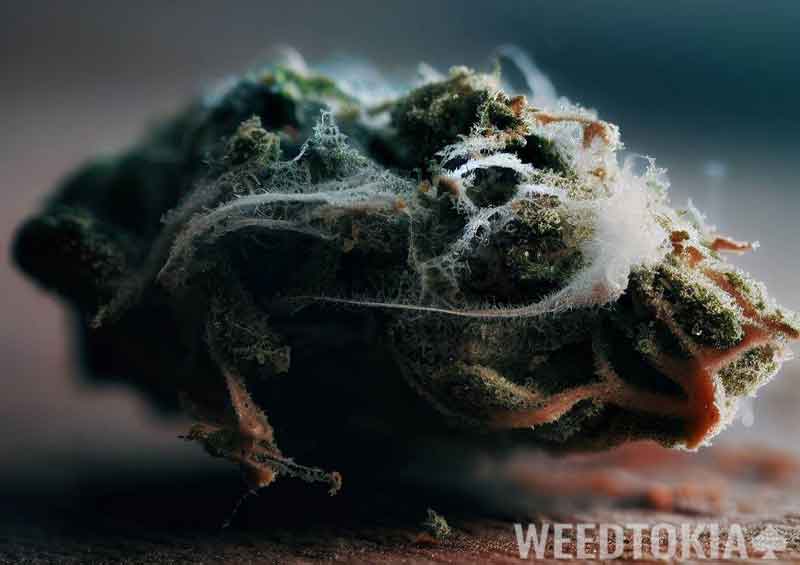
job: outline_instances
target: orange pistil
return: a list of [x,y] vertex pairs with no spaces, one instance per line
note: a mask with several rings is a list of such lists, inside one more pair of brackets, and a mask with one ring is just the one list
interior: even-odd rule
[[[744,335],[736,345],[724,350],[694,344],[667,312],[657,307],[657,314],[679,338],[689,344],[692,355],[690,359],[683,359],[664,354],[658,355],[654,363],[665,375],[682,388],[686,398],[643,391],[628,384],[617,375],[600,350],[595,350],[596,370],[601,379],[598,383],[576,387],[543,399],[537,396],[531,399],[537,406],[519,411],[501,411],[491,416],[489,424],[494,428],[522,428],[556,421],[582,400],[592,399],[643,412],[682,418],[686,423],[685,441],[688,448],[696,448],[719,426],[722,415],[716,401],[716,386],[715,377],[719,371],[740,359],[742,355],[754,348],[774,341],[782,336],[791,339],[800,339],[800,332],[781,320],[761,314],[739,290],[721,273],[706,268],[703,273],[736,301],[747,321],[743,328]],[[687,253],[692,266],[705,258],[698,250],[683,243],[689,238],[681,232],[673,232],[671,239],[676,253]]]
[[592,142],[595,137],[601,137],[607,145],[610,141],[606,127],[602,122],[594,121],[584,125],[583,131],[583,147],[587,148],[591,146]]
[[596,349],[595,354],[598,374],[601,378],[600,382],[570,389],[547,398],[543,404],[534,408],[518,411],[500,411],[490,419],[490,426],[494,428],[517,428],[528,427],[556,421],[582,400],[591,399],[623,406],[637,406],[640,410],[664,415],[684,417],[688,415],[687,410],[679,398],[660,395],[636,389],[618,377],[602,354]]
[[570,114],[558,115],[549,114],[544,112],[535,113],[535,118],[543,125],[559,122],[574,122],[582,124],[583,128],[583,148],[589,148],[595,137],[599,137],[608,145],[612,141],[606,123],[598,120],[593,120],[583,116]]
[[690,266],[694,267],[705,259],[705,255],[694,246],[685,243],[689,238],[689,234],[684,231],[673,231],[670,235],[670,239],[673,249],[673,254],[677,256],[685,255],[685,258]]
[[718,236],[710,243],[710,248],[715,251],[728,251],[740,253],[752,250],[754,246],[748,242],[741,242],[725,237]]
[[434,183],[438,189],[448,192],[452,197],[458,197],[460,193],[460,186],[458,181],[452,178],[445,176],[438,176],[434,178]]
[[739,359],[741,355],[754,347],[770,342],[774,336],[770,333],[754,325],[747,325],[744,329],[744,336],[738,344],[723,351],[709,347],[698,348],[693,357],[687,360],[677,359],[661,354],[656,363],[664,374],[682,387],[688,396],[687,447],[692,448],[697,447],[703,440],[719,423],[721,415],[715,401],[715,388],[714,377],[720,370]]
[[501,429],[529,427],[556,421],[579,402],[585,399],[596,398],[600,396],[604,385],[600,384],[573,388],[547,398],[545,404],[536,408],[519,411],[499,411],[490,420],[490,427]]
[[514,115],[518,117],[520,116],[522,112],[527,106],[527,100],[524,95],[520,95],[512,98],[509,102],[509,106]]
[[240,377],[226,372],[225,378],[232,405],[237,416],[239,425],[239,432],[243,438],[253,441],[266,441],[270,443],[274,442],[274,432],[263,413],[255,406]]

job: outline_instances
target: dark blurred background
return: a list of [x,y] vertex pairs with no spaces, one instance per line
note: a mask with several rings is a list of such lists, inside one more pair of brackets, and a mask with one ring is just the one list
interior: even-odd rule
[[[559,93],[598,110],[601,116],[620,125],[625,145],[632,151],[652,155],[670,172],[674,204],[683,204],[688,196],[726,233],[743,240],[761,240],[761,250],[735,261],[765,281],[776,298],[790,308],[800,309],[800,255],[796,250],[800,201],[797,170],[800,128],[797,99],[800,88],[800,3],[793,0],[754,2],[675,0],[668,2],[607,1],[587,2],[489,1],[284,1],[221,2],[199,1],[139,2],[4,1],[0,9],[0,243],[4,254],[0,274],[0,454],[0,482],[5,490],[32,488],[41,493],[71,491],[94,479],[211,472],[220,469],[195,447],[175,439],[187,422],[158,416],[140,398],[122,386],[93,387],[80,379],[69,336],[69,320],[60,304],[19,276],[7,258],[14,227],[37,207],[60,178],[89,156],[126,147],[157,117],[167,115],[199,90],[258,61],[275,44],[296,47],[312,65],[334,55],[356,55],[389,72],[409,70],[422,60],[441,70],[458,63],[489,69],[492,50],[510,42],[526,50],[552,79]],[[790,431],[798,426],[798,365],[791,363],[755,403],[755,415],[719,441],[748,438],[798,447]]]

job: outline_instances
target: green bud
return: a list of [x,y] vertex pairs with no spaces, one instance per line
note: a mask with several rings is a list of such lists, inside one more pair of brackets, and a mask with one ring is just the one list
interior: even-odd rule
[[[459,442],[470,445],[523,443],[563,448],[598,448],[642,437],[692,449],[707,442],[732,419],[738,398],[751,394],[779,370],[789,340],[799,337],[797,318],[774,305],[763,286],[722,260],[721,251],[747,248],[710,232],[694,209],[677,211],[668,204],[665,174],[652,163],[641,175],[618,161],[619,130],[581,107],[554,101],[537,108],[502,90],[498,77],[461,68],[377,107],[349,93],[334,79],[276,67],[249,74],[215,95],[196,102],[124,154],[92,162],[66,182],[43,211],[20,229],[15,247],[18,264],[48,288],[60,293],[81,312],[89,366],[135,382],[166,407],[181,405],[202,424],[187,435],[214,455],[240,463],[256,489],[285,474],[339,489],[339,469],[358,478],[374,463],[413,450],[421,442]],[[426,527],[438,538],[450,531],[445,520],[431,510]]]

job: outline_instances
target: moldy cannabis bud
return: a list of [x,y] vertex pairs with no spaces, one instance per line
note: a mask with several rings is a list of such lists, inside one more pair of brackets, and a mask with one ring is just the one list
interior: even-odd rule
[[15,248],[18,264],[45,286],[64,296],[78,313],[86,358],[91,374],[129,380],[165,407],[181,406],[199,422],[188,434],[211,454],[240,463],[254,489],[284,474],[326,484],[335,493],[344,474],[436,439],[464,443],[521,443],[568,448],[603,447],[647,437],[669,446],[699,447],[729,423],[740,400],[774,376],[786,354],[786,341],[799,337],[796,318],[770,301],[763,286],[724,260],[723,253],[749,247],[715,234],[693,207],[681,211],[668,205],[666,175],[650,161],[638,173],[635,159],[618,160],[619,129],[580,107],[545,96],[529,101],[503,91],[498,77],[457,67],[394,99],[372,104],[336,80],[278,66],[251,73],[213,95],[195,102],[126,153],[90,162],[66,181],[43,211],[20,229]]

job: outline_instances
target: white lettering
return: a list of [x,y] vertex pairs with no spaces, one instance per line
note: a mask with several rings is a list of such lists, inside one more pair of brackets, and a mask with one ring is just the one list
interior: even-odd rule
[[554,559],[567,559],[571,557],[565,550],[565,544],[567,540],[564,536],[564,532],[572,529],[572,525],[558,523],[554,525]]
[[706,524],[701,523],[694,526],[690,524],[684,523],[681,527],[681,558],[684,560],[689,560],[693,558],[700,559],[705,559],[705,552],[699,537],[707,528]]
[[[614,524],[601,524],[599,530],[599,539],[597,540],[599,545],[599,559],[604,560],[616,559],[622,556],[624,552],[624,532],[622,526]],[[609,534],[612,530],[614,533],[614,552],[609,551],[611,543]]]
[[632,530],[633,534],[632,542],[633,550],[633,559],[635,560],[643,558],[643,531],[647,528],[647,524],[640,524],[637,523],[633,524],[627,524],[625,528]]
[[[576,530],[576,559],[589,559],[595,557],[595,552],[593,547],[591,552],[587,553],[586,549],[587,537],[587,533],[594,532],[595,528],[594,524],[578,524]],[[591,541],[594,546],[596,540],[594,536],[593,536],[587,541]]]
[[537,530],[535,524],[529,524],[526,535],[523,532],[523,525],[515,522],[514,527],[519,553],[521,559],[528,559],[532,545],[536,559],[543,559],[550,525],[549,523],[543,524],[541,536],[537,535]]
[[739,557],[743,559],[747,559],[747,551],[745,538],[741,526],[738,524],[732,524],[728,529],[726,542],[723,553],[723,560],[731,560],[734,552],[738,553]]
[[[650,537],[651,553],[654,558],[661,560],[665,560],[673,557],[676,553],[676,530],[674,526],[666,523],[658,523],[651,530]],[[665,532],[667,542],[666,549],[662,549],[662,541],[664,537]]]

